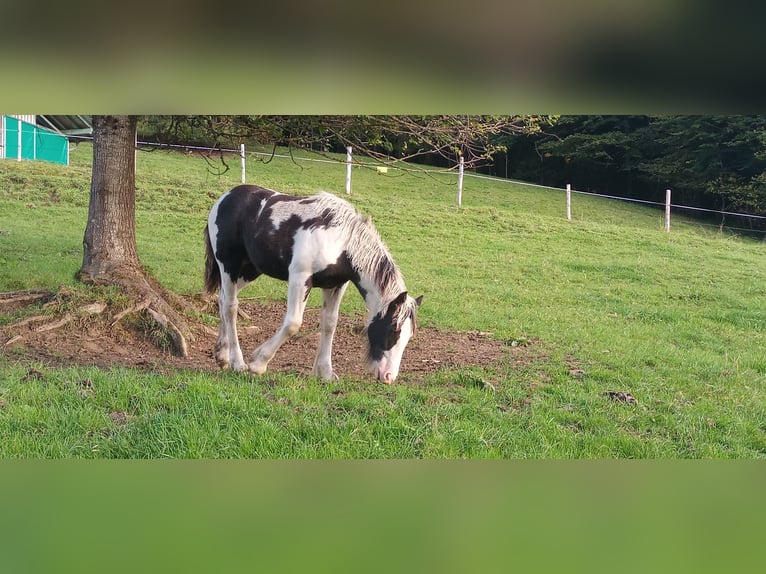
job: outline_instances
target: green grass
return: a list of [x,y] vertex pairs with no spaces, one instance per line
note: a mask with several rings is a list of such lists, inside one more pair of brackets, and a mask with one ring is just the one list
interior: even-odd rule
[[[401,384],[391,387],[350,379],[330,383],[272,372],[261,378],[183,371],[161,374],[122,369],[63,368],[32,364],[11,354],[0,355],[0,457],[450,458],[763,458],[766,452],[766,244],[718,233],[674,214],[671,234],[664,233],[661,211],[575,194],[572,222],[564,220],[564,193],[466,177],[461,210],[455,206],[455,175],[377,174],[374,170],[354,168],[352,202],[371,217],[403,271],[412,294],[425,294],[420,322],[443,329],[488,331],[501,341],[529,340],[528,359],[518,366],[510,360],[490,367],[439,372],[422,384]],[[89,190],[90,145],[80,144],[68,168],[37,163],[0,161],[0,290],[71,285],[80,261]],[[209,207],[219,195],[240,181],[237,159],[228,173],[217,176],[200,158],[161,151],[138,154],[137,231],[141,260],[165,287],[180,293],[200,292],[203,258],[201,233]],[[274,160],[269,163],[248,159],[248,181],[304,195],[320,189],[343,194],[345,170],[341,165]],[[285,284],[260,278],[241,295],[284,300]],[[608,389],[632,393],[638,404],[614,402],[603,395]],[[361,312],[364,301],[349,289],[342,312]],[[109,413],[126,413],[126,419],[114,422]],[[308,304],[319,305],[315,293]]]

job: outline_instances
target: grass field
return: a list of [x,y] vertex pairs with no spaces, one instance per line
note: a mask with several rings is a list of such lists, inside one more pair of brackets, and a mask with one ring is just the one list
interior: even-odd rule
[[[491,366],[439,372],[422,384],[381,385],[347,378],[331,383],[274,372],[261,377],[185,370],[162,375],[136,370],[46,366],[9,353],[0,354],[0,457],[266,458],[764,458],[766,448],[766,243],[716,233],[677,216],[668,235],[660,211],[586,196],[574,196],[572,222],[564,220],[564,193],[466,177],[462,209],[455,206],[455,175],[428,176],[354,168],[352,202],[371,217],[390,248],[414,295],[425,294],[419,322],[445,330],[487,331],[500,340],[528,345],[530,359],[519,367],[510,361]],[[90,145],[82,144],[72,154],[72,166],[0,161],[0,291],[28,288],[78,287],[72,277],[80,264],[90,180]],[[137,231],[140,258],[165,287],[179,293],[200,293],[203,256],[201,233],[209,207],[220,194],[239,182],[238,159],[227,174],[217,175],[198,157],[160,151],[139,152],[137,174]],[[343,194],[345,168],[340,165],[275,159],[269,163],[248,161],[249,182],[305,195],[320,189]],[[243,297],[284,300],[285,284],[262,278],[243,292]],[[342,311],[362,312],[363,300],[349,289]],[[610,400],[606,391],[630,392],[636,404]],[[0,315],[0,325],[20,319],[17,314]],[[113,421],[112,412],[126,412],[125,420]],[[319,294],[312,294],[308,304],[318,306]]]

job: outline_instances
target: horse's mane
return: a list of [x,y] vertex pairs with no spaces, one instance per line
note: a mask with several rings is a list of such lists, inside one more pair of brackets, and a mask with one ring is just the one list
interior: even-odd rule
[[406,289],[402,275],[386,246],[369,218],[361,214],[350,204],[346,201],[328,193],[321,193],[318,197],[318,206],[320,210],[324,207],[332,207],[334,216],[333,224],[341,227],[345,233],[347,244],[347,252],[352,265],[356,271],[373,279],[380,292],[382,302],[390,301]]

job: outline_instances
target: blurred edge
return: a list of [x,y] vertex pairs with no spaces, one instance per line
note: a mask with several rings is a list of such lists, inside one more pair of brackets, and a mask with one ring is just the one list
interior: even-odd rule
[[141,2],[105,7],[89,0],[71,4],[5,2],[0,9],[0,69],[3,75],[2,108],[15,112],[52,111],[154,113],[658,113],[760,112],[766,105],[761,95],[765,79],[759,6],[707,0],[585,1],[574,3],[558,0],[518,1],[480,0],[466,4],[391,2],[382,7],[339,0],[309,5],[288,1],[269,6],[238,4],[224,7],[195,1],[158,6]]
[[95,461],[1,461],[0,490],[4,495],[0,517],[0,553],[5,572],[52,572],[219,571],[389,572],[398,571],[483,572],[517,570],[588,572],[690,572],[751,571],[766,558],[762,538],[764,466],[758,462],[709,462],[459,461],[450,462],[384,461]]

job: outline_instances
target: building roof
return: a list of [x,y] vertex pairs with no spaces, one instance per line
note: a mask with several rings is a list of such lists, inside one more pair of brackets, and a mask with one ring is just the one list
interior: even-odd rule
[[37,115],[37,124],[43,127],[47,127],[64,135],[92,135],[92,129],[90,116],[76,115]]

